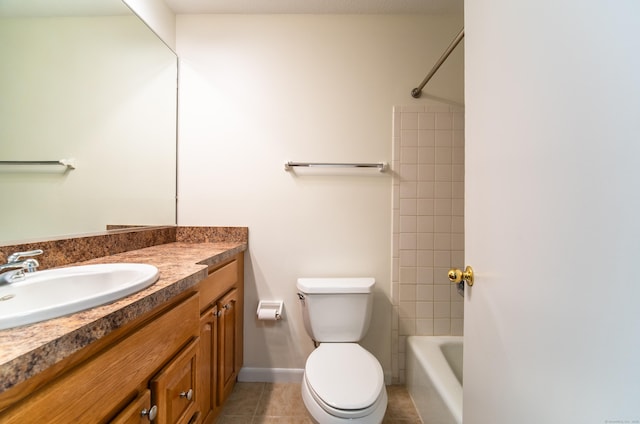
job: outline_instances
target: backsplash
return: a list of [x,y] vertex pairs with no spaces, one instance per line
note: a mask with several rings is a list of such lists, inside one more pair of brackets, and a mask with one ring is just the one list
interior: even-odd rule
[[394,383],[404,383],[406,335],[463,335],[463,298],[457,294],[455,287],[447,278],[447,272],[450,267],[462,268],[464,264],[464,109],[443,104],[427,104],[416,106],[396,106],[393,110],[393,237],[392,294],[393,310],[392,333],[392,377]]
[[57,267],[101,257],[173,242],[208,243],[225,241],[234,242],[248,242],[248,227],[184,227],[164,226],[162,227],[142,227],[123,229],[96,234],[81,236],[73,236],[51,240],[35,241],[28,243],[0,246],[0,263],[4,263],[8,255],[17,252],[39,249],[45,250],[43,254],[37,257],[41,269]]

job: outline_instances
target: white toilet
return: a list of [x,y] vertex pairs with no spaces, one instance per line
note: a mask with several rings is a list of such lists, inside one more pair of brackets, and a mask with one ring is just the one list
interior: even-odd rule
[[302,386],[302,395],[306,408],[318,424],[358,423],[365,424],[378,424],[382,422],[387,406],[387,398],[382,367],[375,357],[357,343],[366,334],[371,317],[373,298],[372,290],[375,283],[374,278],[300,278],[297,282],[305,328],[318,347],[309,356],[306,362]]

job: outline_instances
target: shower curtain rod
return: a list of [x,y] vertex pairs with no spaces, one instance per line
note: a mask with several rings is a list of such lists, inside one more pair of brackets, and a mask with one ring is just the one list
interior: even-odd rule
[[414,88],[411,92],[411,96],[415,98],[419,98],[421,96],[422,90],[428,82],[438,70],[451,53],[464,37],[464,27],[451,43],[446,50],[438,60],[434,66],[429,73],[418,87]]

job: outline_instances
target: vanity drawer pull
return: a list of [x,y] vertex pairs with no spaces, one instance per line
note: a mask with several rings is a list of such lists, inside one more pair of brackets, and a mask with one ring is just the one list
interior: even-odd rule
[[186,392],[182,392],[178,395],[182,398],[186,398],[189,402],[190,401],[193,399],[193,389],[190,389]]
[[146,417],[149,421],[153,421],[156,418],[158,409],[156,405],[154,405],[149,409],[147,410],[146,408],[141,411],[140,414],[141,416]]

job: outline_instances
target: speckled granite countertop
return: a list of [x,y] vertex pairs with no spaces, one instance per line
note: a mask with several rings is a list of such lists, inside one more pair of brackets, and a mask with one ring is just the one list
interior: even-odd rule
[[77,264],[129,262],[134,263],[145,263],[155,265],[160,271],[159,280],[153,285],[139,292],[112,303],[70,315],[38,323],[0,331],[0,394],[46,369],[95,341],[103,337],[193,286],[207,276],[207,266],[223,262],[247,248],[247,242],[235,241],[233,242],[212,242],[204,243],[178,242],[163,244],[89,260]]

